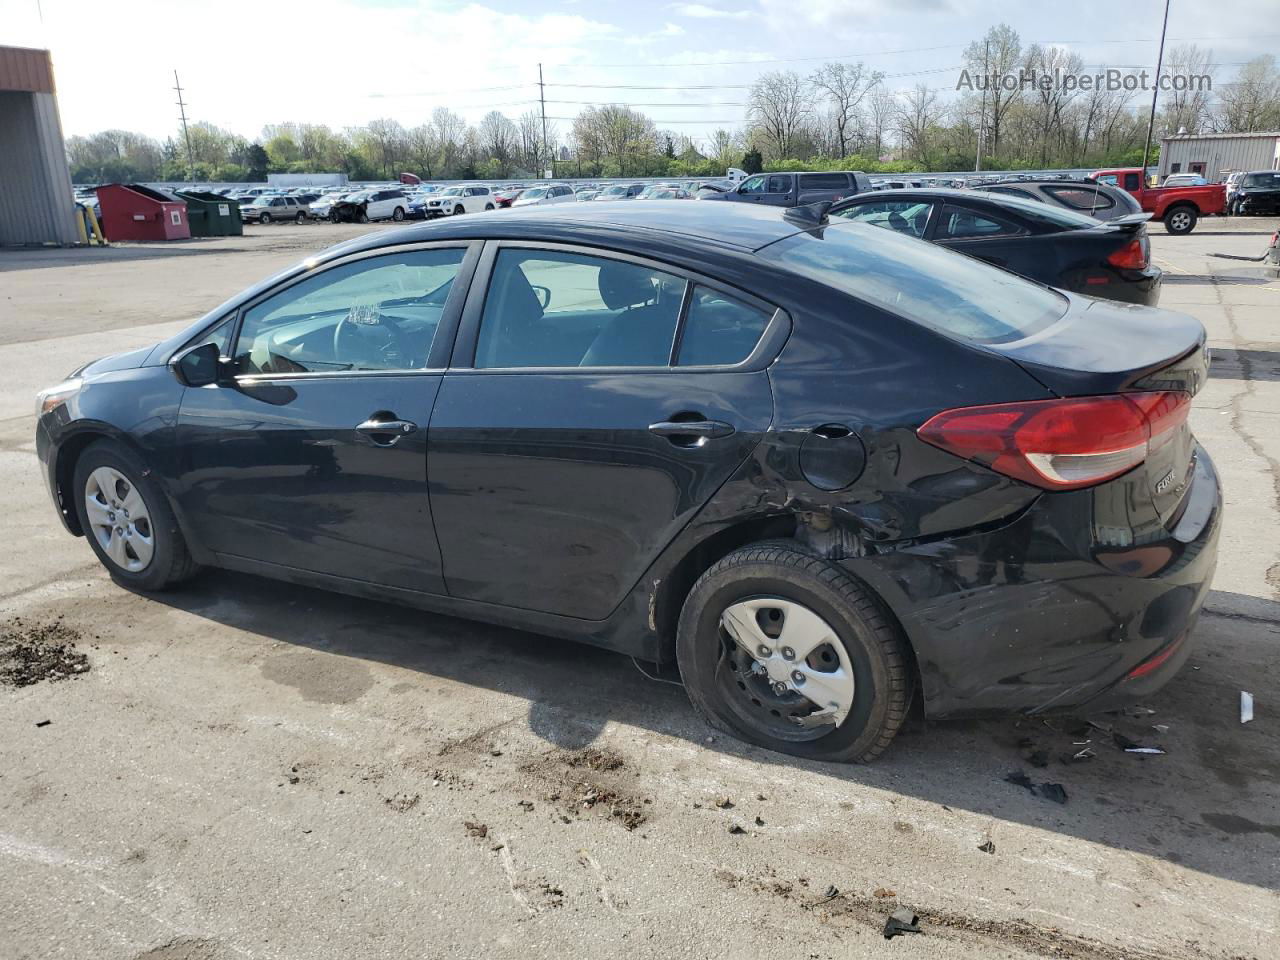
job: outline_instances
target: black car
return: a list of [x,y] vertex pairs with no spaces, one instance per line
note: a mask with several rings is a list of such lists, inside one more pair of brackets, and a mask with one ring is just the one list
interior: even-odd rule
[[1206,380],[1205,331],[1190,316],[1059,293],[963,255],[869,226],[744,206],[627,203],[569,205],[445,220],[359,236],[241,293],[170,340],[90,363],[39,396],[36,448],[63,525],[88,543],[116,581],[139,590],[164,589],[208,564],[594,643],[635,657],[677,664],[692,701],[713,724],[760,745],[810,758],[869,760],[890,744],[917,691],[929,716],[1110,706],[1151,694],[1183,664],[1215,564],[1222,501],[1214,466],[1186,424],[1191,398]]
[[855,194],[872,190],[873,186],[866,174],[859,172],[832,172],[767,173],[751,176],[730,190],[705,195],[700,199],[735,202],[778,207],[795,207],[823,201],[834,202]]
[[1132,214],[1102,224],[1090,217],[1040,202],[981,191],[945,189],[905,189],[856,197],[831,207],[830,216],[864,222],[954,249],[1051,286],[1102,298],[1153,306],[1158,303],[1163,272],[1151,263],[1146,213]]
[[1240,180],[1232,199],[1232,213],[1242,215],[1280,213],[1280,171],[1258,171],[1246,173]]
[[1091,181],[1066,182],[1060,179],[1051,179],[1010,184],[1002,183],[977,188],[993,194],[1041,201],[1083,214],[1097,220],[1108,221],[1143,213],[1141,206],[1131,194],[1117,187]]

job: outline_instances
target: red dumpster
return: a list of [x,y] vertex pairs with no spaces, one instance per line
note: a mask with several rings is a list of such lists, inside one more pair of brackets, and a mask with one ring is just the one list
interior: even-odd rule
[[190,237],[186,203],[139,184],[117,184],[103,185],[96,190],[100,206],[103,231],[109,241],[147,241],[185,239]]

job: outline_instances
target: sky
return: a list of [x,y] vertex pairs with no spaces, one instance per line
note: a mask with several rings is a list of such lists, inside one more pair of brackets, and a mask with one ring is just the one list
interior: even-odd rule
[[[0,0],[0,44],[42,47],[52,50],[64,134],[71,135],[124,127],[164,140],[179,126],[173,70],[178,69],[190,121],[207,121],[253,139],[268,125],[288,121],[322,123],[337,129],[388,116],[410,126],[425,122],[434,106],[447,106],[474,123],[491,108],[513,117],[538,107],[538,64],[542,63],[548,116],[561,131],[587,103],[627,103],[641,108],[659,125],[702,140],[716,128],[742,124],[748,85],[764,71],[789,69],[808,74],[826,60],[863,61],[896,90],[924,82],[951,97],[959,77],[964,47],[998,21],[1010,24],[1026,42],[1053,42],[1080,54],[1091,67],[1153,67],[1164,4],[1155,0],[999,3],[977,0],[706,0],[699,2],[596,0],[449,2],[442,0],[76,0]],[[1169,19],[1169,43],[1193,41],[1212,50],[1219,84],[1252,56],[1280,51],[1280,21],[1259,14],[1276,0],[1174,0]]]

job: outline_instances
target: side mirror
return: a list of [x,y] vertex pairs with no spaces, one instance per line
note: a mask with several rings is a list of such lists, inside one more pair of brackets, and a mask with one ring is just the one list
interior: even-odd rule
[[188,387],[199,387],[217,383],[220,377],[221,353],[219,346],[215,343],[204,343],[181,354],[170,361],[171,370],[178,381]]
[[540,285],[531,285],[540,303],[543,310],[547,309],[551,300],[551,291],[548,287]]

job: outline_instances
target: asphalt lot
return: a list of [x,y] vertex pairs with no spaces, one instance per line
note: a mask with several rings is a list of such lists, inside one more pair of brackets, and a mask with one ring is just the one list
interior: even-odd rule
[[[1124,754],[1099,731],[1082,738],[1064,721],[911,722],[884,759],[866,768],[799,762],[710,735],[676,686],[645,678],[628,659],[554,640],[231,574],[210,573],[174,594],[139,597],[110,583],[85,543],[62,532],[35,469],[32,394],[89,358],[155,341],[241,288],[328,244],[379,226],[249,226],[243,238],[77,251],[0,251],[0,473],[10,547],[0,560],[0,632],[61,624],[79,633],[91,670],[63,681],[0,690],[0,957],[183,960],[451,957],[982,958],[1070,957],[1085,960],[1280,957],[1280,281],[1261,267],[1208,258],[1209,251],[1260,254],[1277,220],[1204,221],[1189,238],[1152,231],[1154,257],[1167,272],[1161,306],[1190,312],[1205,323],[1215,355],[1210,381],[1197,398],[1191,423],[1221,470],[1228,504],[1216,580],[1187,669],[1137,717],[1095,718],[1169,751],[1165,757]],[[925,934],[883,940],[883,917],[900,904],[920,914]],[[1012,769],[1065,787],[1067,804],[1052,803],[1004,780]],[[1082,739],[1094,739],[1095,761],[1063,765]],[[1255,694],[1257,719],[1238,723],[1239,691]],[[1037,749],[1050,755],[1043,770],[1027,762]]]

